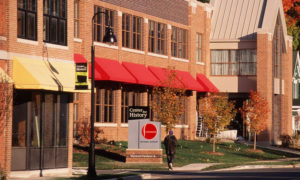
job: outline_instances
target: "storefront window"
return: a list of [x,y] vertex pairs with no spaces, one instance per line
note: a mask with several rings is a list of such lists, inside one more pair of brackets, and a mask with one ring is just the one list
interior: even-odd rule
[[141,104],[141,94],[139,92],[127,91],[123,91],[122,94],[122,112],[121,117],[122,123],[128,123],[127,115],[127,111],[129,106],[140,106]]
[[105,123],[115,123],[115,105],[116,107],[115,98],[115,94],[114,90],[110,89],[99,89],[97,90],[96,111],[96,122]]

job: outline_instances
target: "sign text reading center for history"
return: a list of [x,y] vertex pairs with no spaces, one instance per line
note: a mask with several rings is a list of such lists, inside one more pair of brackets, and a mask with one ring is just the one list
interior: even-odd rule
[[134,118],[146,119],[148,114],[148,111],[145,111],[145,110],[141,108],[142,109],[130,108],[129,111],[129,117]]

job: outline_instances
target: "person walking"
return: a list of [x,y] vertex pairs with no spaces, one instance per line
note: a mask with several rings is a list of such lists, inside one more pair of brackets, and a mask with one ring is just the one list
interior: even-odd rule
[[165,137],[164,142],[167,158],[169,170],[173,170],[173,162],[175,157],[176,149],[177,145],[178,145],[176,137],[173,135],[173,131],[171,130],[170,130],[168,135]]

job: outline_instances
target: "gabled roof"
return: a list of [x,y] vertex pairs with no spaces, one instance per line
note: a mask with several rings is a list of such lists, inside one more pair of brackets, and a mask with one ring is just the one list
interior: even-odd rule
[[256,40],[256,36],[257,32],[270,33],[274,33],[276,21],[278,16],[280,18],[283,29],[285,40],[287,35],[286,26],[282,4],[281,0],[211,0],[211,4],[213,7],[213,14],[212,19],[210,39],[211,41],[226,40]]

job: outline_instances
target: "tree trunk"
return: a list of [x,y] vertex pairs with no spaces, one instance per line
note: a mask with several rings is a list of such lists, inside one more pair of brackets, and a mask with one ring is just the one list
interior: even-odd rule
[[254,132],[254,150],[256,150],[256,132]]
[[213,134],[213,151],[215,154],[215,134]]

